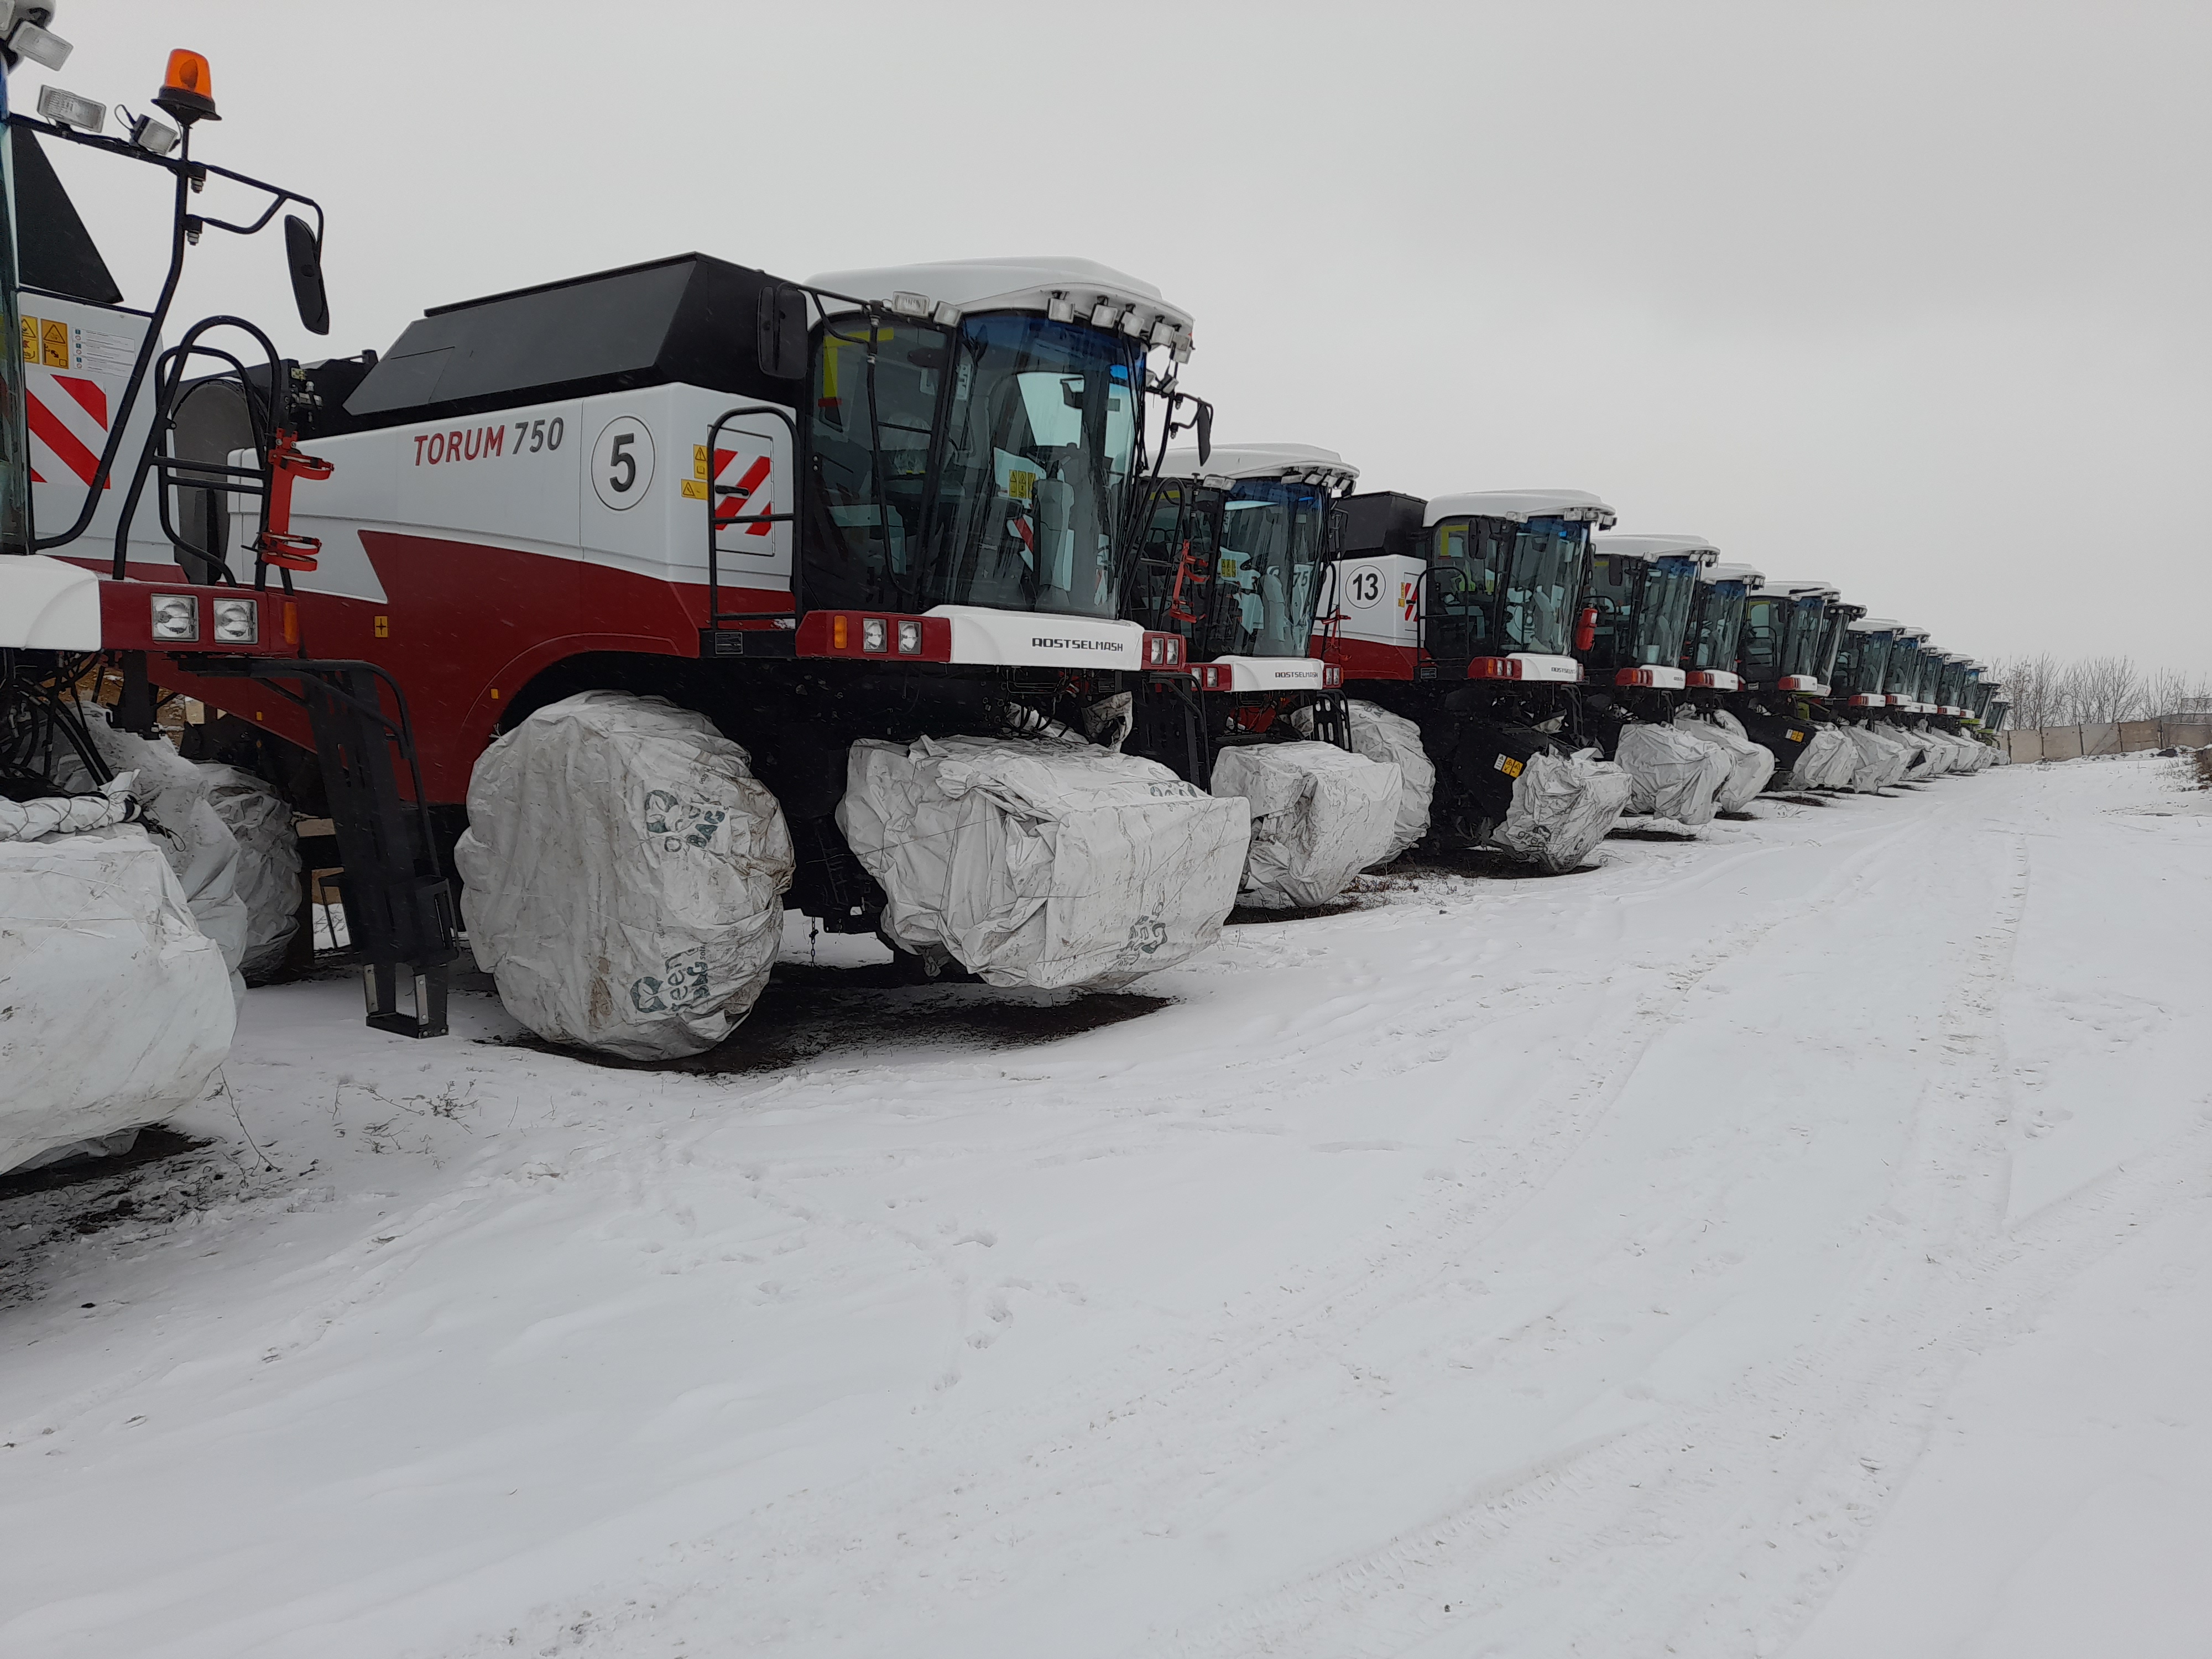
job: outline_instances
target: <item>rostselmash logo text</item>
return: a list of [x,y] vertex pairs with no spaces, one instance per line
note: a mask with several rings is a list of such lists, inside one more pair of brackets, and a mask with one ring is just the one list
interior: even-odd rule
[[1042,636],[1032,636],[1030,642],[1032,647],[1054,649],[1106,652],[1118,654],[1124,653],[1128,648],[1126,642],[1121,641]]

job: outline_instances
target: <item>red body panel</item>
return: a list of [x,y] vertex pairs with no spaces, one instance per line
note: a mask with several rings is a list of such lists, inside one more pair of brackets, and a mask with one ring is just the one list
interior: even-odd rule
[[[381,602],[302,591],[297,592],[302,655],[371,661],[392,674],[406,693],[427,791],[434,804],[463,801],[474,760],[493,735],[503,707],[538,674],[564,658],[591,652],[624,652],[696,659],[708,609],[705,584],[672,583],[588,562],[444,538],[362,530],[361,542],[388,598]],[[303,746],[313,746],[304,713],[264,684],[191,675],[158,657],[149,667],[155,682],[263,726]],[[725,610],[788,611],[787,592],[723,588]],[[134,565],[132,574],[161,580],[164,566]]]
[[1420,653],[1414,647],[1389,645],[1341,635],[1331,639],[1316,633],[1309,649],[1314,658],[1341,667],[1345,681],[1376,680],[1414,681]]

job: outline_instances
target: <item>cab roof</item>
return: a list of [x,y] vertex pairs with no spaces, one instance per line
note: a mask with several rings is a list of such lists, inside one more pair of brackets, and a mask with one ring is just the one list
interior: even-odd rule
[[1610,529],[1617,520],[1617,511],[1589,492],[1562,489],[1523,490],[1464,493],[1432,497],[1427,503],[1424,521],[1425,527],[1456,517],[1486,517],[1524,523],[1537,518],[1555,518],[1572,522],[1592,522],[1600,529]]
[[1191,313],[1166,301],[1153,285],[1093,261],[1067,256],[1018,256],[857,269],[819,273],[806,279],[806,286],[857,299],[890,304],[897,294],[920,295],[931,308],[948,304],[963,312],[1015,311],[1044,313],[1054,297],[1071,301],[1079,318],[1103,303],[1137,310],[1142,327],[1123,331],[1140,334],[1164,318],[1188,346],[1193,322]]
[[1626,535],[1612,534],[1592,538],[1592,551],[1649,560],[1671,556],[1694,558],[1702,569],[1717,565],[1719,550],[1704,538],[1683,535]]
[[1754,567],[1738,563],[1717,563],[1700,572],[1701,580],[1710,582],[1735,581],[1745,583],[1748,591],[1761,591],[1764,582],[1764,574]]
[[1195,447],[1181,447],[1169,450],[1162,460],[1161,475],[1167,477],[1216,477],[1231,480],[1301,477],[1319,474],[1313,481],[1334,487],[1357,480],[1358,471],[1335,452],[1310,445],[1276,443],[1272,444],[1213,445],[1202,467]]

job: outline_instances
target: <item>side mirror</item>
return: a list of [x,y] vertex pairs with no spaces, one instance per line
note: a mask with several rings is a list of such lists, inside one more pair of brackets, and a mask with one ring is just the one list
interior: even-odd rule
[[1196,432],[1199,463],[1201,467],[1206,465],[1210,456],[1212,447],[1212,432],[1214,411],[1211,404],[1203,400],[1197,400]]
[[320,336],[329,333],[330,319],[327,297],[321,269],[319,241],[311,226],[298,215],[287,215],[284,223],[286,246],[291,283],[301,321],[310,332]]
[[781,283],[763,288],[759,295],[757,326],[757,356],[761,372],[770,378],[790,380],[804,380],[807,373],[807,313],[805,293]]

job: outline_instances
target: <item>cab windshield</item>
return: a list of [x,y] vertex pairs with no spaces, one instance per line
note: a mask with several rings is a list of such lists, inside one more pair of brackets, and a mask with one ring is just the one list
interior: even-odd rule
[[1158,480],[1152,490],[1139,552],[1130,574],[1130,599],[1123,612],[1151,629],[1177,632],[1192,642],[1191,657],[1199,658],[1195,641],[1206,627],[1212,573],[1217,564],[1223,490],[1189,478]]
[[1324,554],[1329,496],[1319,485],[1276,480],[1242,480],[1236,484],[1222,504],[1218,556],[1206,629],[1194,643],[1201,656],[1249,655],[1303,657],[1308,653]]
[[1817,679],[1825,684],[1833,684],[1837,663],[1850,617],[1850,608],[1839,608],[1830,611],[1826,617],[1821,642],[1813,671]]
[[1918,675],[1920,653],[1917,642],[1900,638],[1893,645],[1884,678],[1883,691],[1909,702],[1917,700],[1913,696]]
[[1456,661],[1486,654],[1566,654],[1571,643],[1575,600],[1581,588],[1587,539],[1586,526],[1540,517],[1523,523],[1490,518],[1449,520],[1432,528],[1426,602],[1424,606],[1425,643],[1432,656]]
[[1695,624],[1685,653],[1687,667],[1734,672],[1747,593],[1747,585],[1740,581],[1724,580],[1703,584]]
[[1787,607],[1780,672],[1784,676],[1815,676],[1824,634],[1823,619],[1826,601],[1819,597],[1800,599]]
[[816,333],[803,507],[804,603],[919,611],[945,604],[1111,617],[1121,599],[1142,404],[1143,347],[1119,333],[1024,314],[969,317],[957,328],[834,317]]
[[1675,666],[1681,655],[1688,615],[1698,586],[1697,564],[1691,560],[1667,557],[1650,562],[1636,635],[1636,664],[1642,665]]
[[1837,684],[1853,694],[1875,695],[1881,692],[1892,638],[1886,633],[1848,631],[1836,665]]
[[1746,602],[1741,635],[1742,672],[1746,678],[1765,683],[1784,671],[1781,667],[1785,615],[1790,603],[1785,594],[1752,594]]

